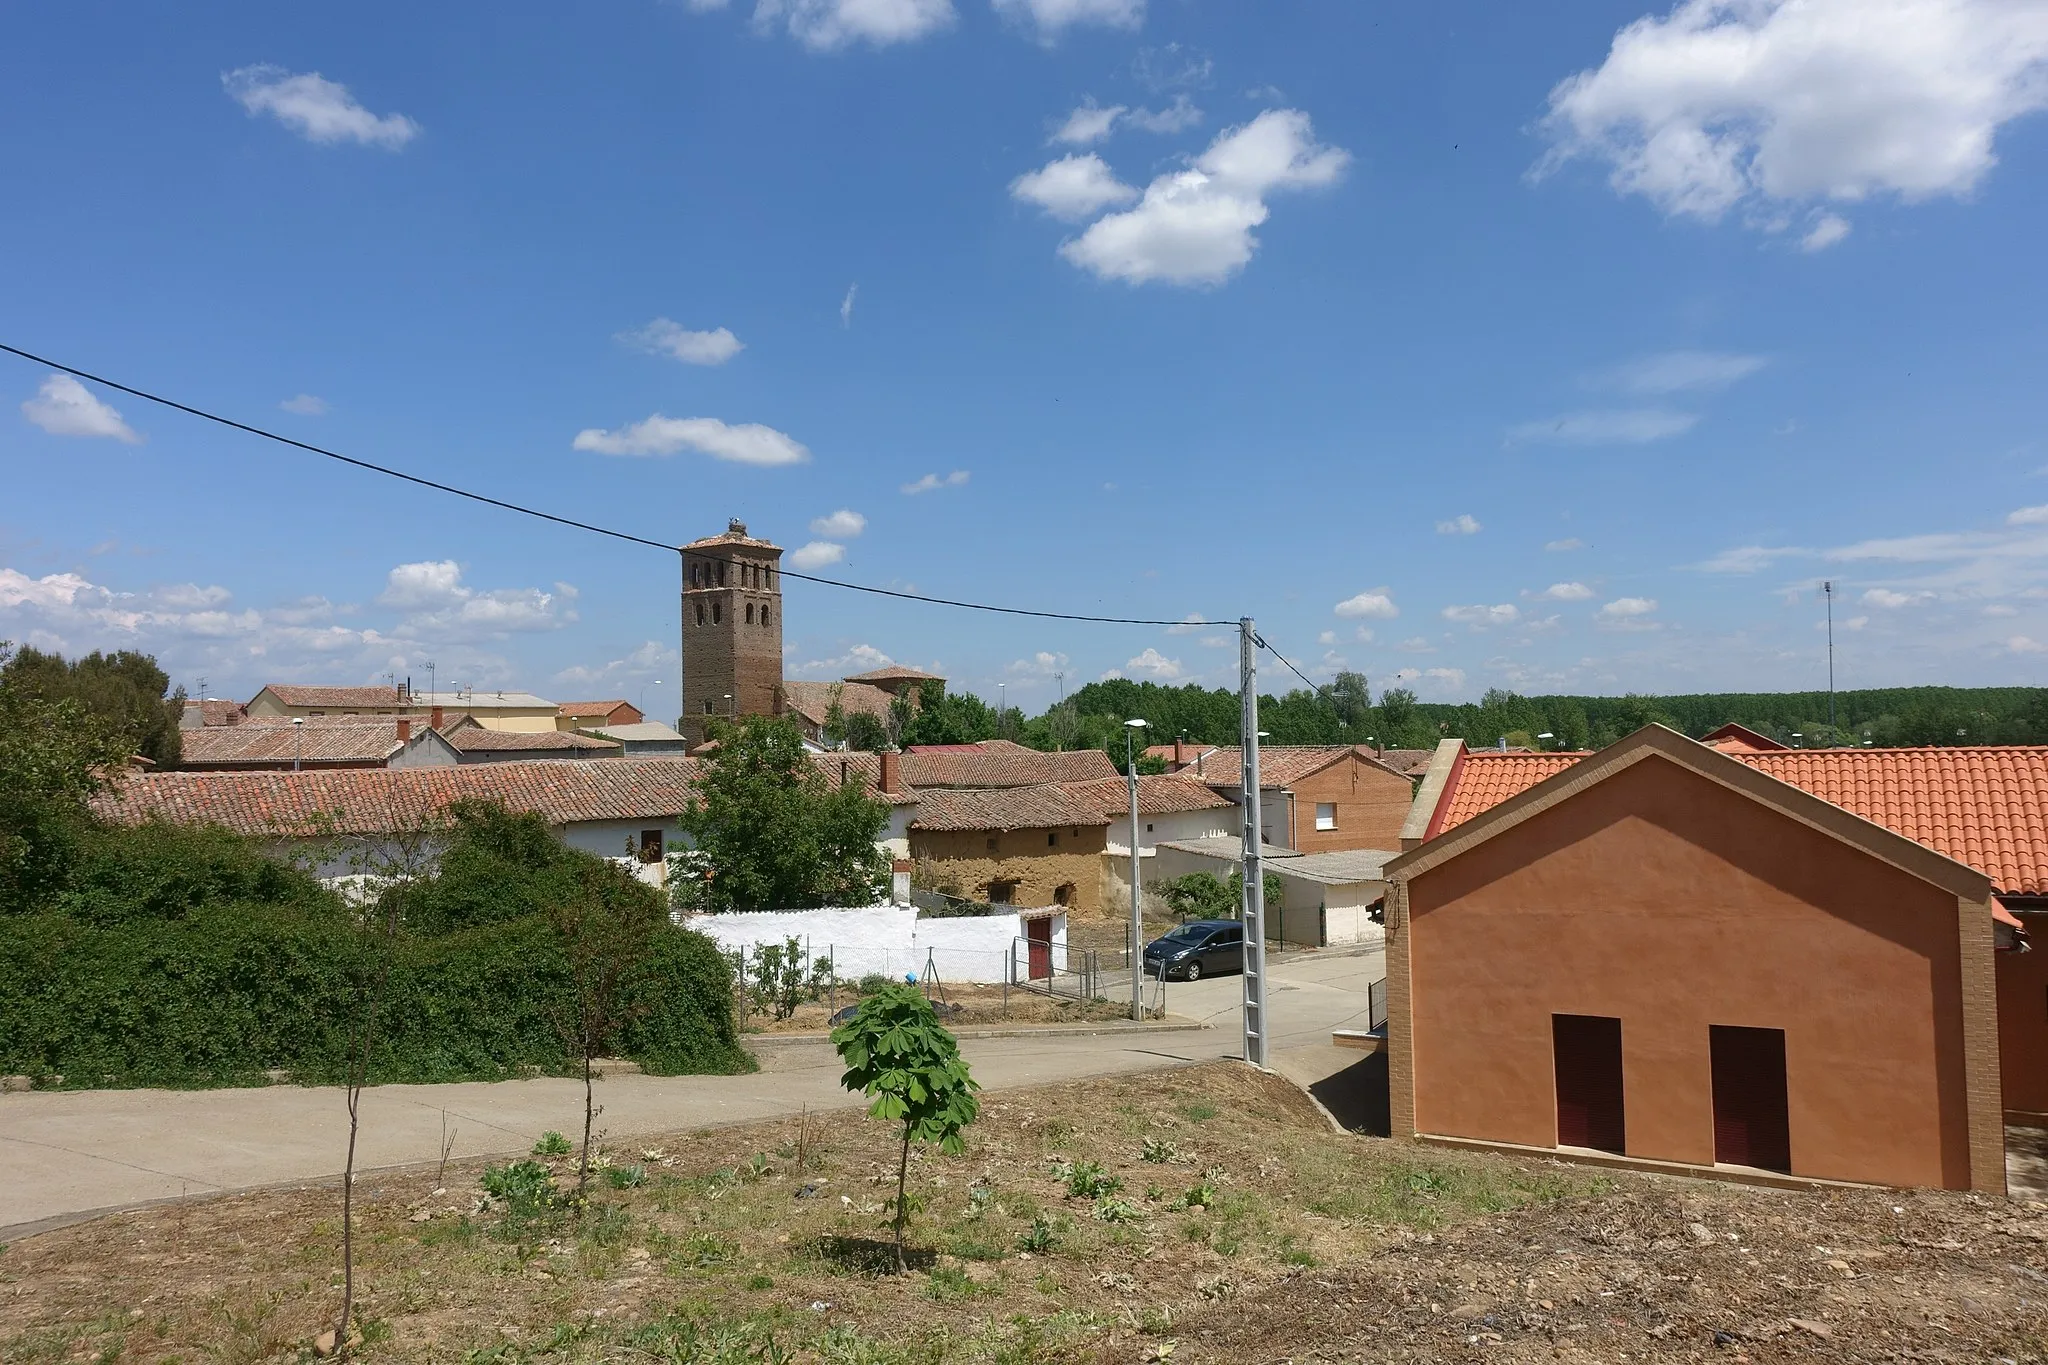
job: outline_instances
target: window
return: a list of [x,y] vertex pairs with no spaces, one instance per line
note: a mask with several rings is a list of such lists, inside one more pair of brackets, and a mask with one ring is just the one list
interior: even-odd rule
[[713,713],[713,703],[710,699],[706,699],[704,703],[704,713],[708,715]]
[[639,860],[643,863],[652,863],[661,861],[663,856],[664,835],[662,829],[641,830],[639,842]]
[[700,601],[696,606],[696,624],[701,627],[705,622],[705,605]]
[[715,626],[721,623],[721,604],[714,602],[711,606],[711,616],[712,624]]
[[1054,896],[1055,904],[1064,907],[1071,906],[1074,902],[1076,890],[1075,884],[1067,883],[1059,886],[1055,889]]
[[1001,881],[992,881],[989,885],[988,901],[992,904],[1008,904],[1013,903],[1018,883],[1012,879]]
[[1315,828],[1319,831],[1326,831],[1335,830],[1337,826],[1335,803],[1317,803],[1315,813]]
[[998,839],[992,836],[986,839],[986,851],[992,854],[998,852]]
[[724,562],[720,562],[717,566],[717,585],[723,588],[726,584],[727,565]]
[[745,609],[745,622],[752,625],[754,621],[754,604],[748,603]]
[[760,622],[764,627],[770,624],[769,614],[770,610],[768,606],[764,604],[760,610]]
[[1057,847],[1059,837],[1057,831],[1048,831],[1048,847]]
[[1146,833],[1152,833],[1155,827],[1149,823],[1145,827]]

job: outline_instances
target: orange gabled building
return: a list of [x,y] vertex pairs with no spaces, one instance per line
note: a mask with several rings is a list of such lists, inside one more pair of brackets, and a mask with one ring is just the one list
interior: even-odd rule
[[1442,744],[1403,831],[1403,854],[1386,866],[1391,1104],[1396,1134],[1521,1147],[1578,1149],[1691,1168],[1729,1167],[1820,1179],[2004,1190],[2004,1123],[2048,1123],[2048,953],[2029,952],[2024,923],[2048,912],[2048,748],[1786,750],[1712,747],[1653,725],[1596,754],[1499,754]]

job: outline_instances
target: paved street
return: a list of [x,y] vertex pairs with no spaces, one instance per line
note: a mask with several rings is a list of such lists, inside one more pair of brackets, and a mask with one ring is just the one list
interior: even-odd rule
[[[129,1090],[0,1094],[0,1241],[42,1222],[182,1196],[329,1178],[341,1169],[346,1133],[341,1093],[333,1088],[282,1087],[197,1091]],[[581,1084],[560,1078],[492,1083],[376,1087],[366,1092],[358,1165],[364,1169],[432,1162],[440,1157],[444,1119],[455,1158],[524,1153],[544,1130],[573,1131],[581,1122]],[[962,1047],[984,1088],[997,1089],[1160,1068],[1239,1055],[1239,977],[1167,985],[1169,1011],[1212,1025],[1209,1029],[967,1039]],[[599,1085],[600,1128],[617,1139],[854,1105],[838,1085],[838,1061],[828,1045],[765,1046],[762,1071],[749,1076],[662,1078],[614,1075]],[[1299,955],[1274,965],[1270,974],[1275,1068],[1306,1085],[1356,1057],[1328,1047],[1330,1029],[1363,1026],[1366,984],[1384,974],[1382,957]]]

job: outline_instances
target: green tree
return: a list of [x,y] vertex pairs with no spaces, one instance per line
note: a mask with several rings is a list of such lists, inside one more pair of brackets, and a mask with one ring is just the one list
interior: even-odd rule
[[954,744],[975,742],[996,737],[999,728],[995,710],[980,698],[970,693],[949,693],[941,681],[933,679],[920,684],[913,712],[907,719],[901,738],[902,744]]
[[[1207,871],[1191,873],[1164,884],[1161,893],[1169,908],[1185,919],[1238,919],[1243,903],[1244,879],[1241,867],[1233,869],[1227,880]],[[1278,907],[1284,899],[1284,882],[1278,874],[1266,871],[1262,876],[1265,906]]]
[[181,758],[180,726],[185,696],[182,688],[171,692],[168,677],[151,656],[129,650],[108,655],[98,652],[73,660],[25,646],[4,661],[5,684],[29,696],[52,702],[68,700],[78,704],[107,730],[125,739],[133,752],[164,768],[175,767]]
[[14,667],[9,644],[0,641],[0,914],[35,910],[65,885],[82,838],[90,827],[88,800],[118,776],[134,748],[131,741],[73,697],[51,699],[37,692]]
[[889,744],[888,729],[881,719],[868,712],[855,712],[846,717],[844,727],[844,737],[849,749],[865,752],[878,752]]
[[911,1142],[933,1143],[950,1156],[965,1152],[962,1131],[978,1117],[977,1088],[953,1036],[940,1023],[929,1001],[914,987],[893,984],[863,998],[852,1019],[830,1035],[846,1067],[841,1086],[871,1098],[870,1116],[901,1124],[898,1182],[892,1215],[897,1272],[908,1269],[902,1243],[908,1220],[907,1165]]
[[693,840],[710,879],[703,907],[730,910],[790,909],[873,904],[884,891],[889,873],[889,857],[875,842],[887,825],[891,807],[868,796],[856,780],[834,788],[807,755],[796,727],[779,717],[747,716],[737,725],[718,726],[719,747],[705,763],[696,794],[678,823]]
[[1348,742],[1362,742],[1366,734],[1372,733],[1372,707],[1368,679],[1364,674],[1348,670],[1339,672],[1325,691],[1337,719],[1345,731]]

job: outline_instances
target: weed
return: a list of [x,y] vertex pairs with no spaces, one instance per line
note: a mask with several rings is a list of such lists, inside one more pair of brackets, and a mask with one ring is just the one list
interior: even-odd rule
[[701,1233],[683,1239],[675,1245],[669,1256],[670,1264],[689,1269],[704,1270],[727,1264],[735,1260],[740,1252],[737,1241],[706,1233]]
[[418,1236],[421,1245],[429,1247],[446,1246],[465,1248],[473,1246],[483,1231],[469,1216],[465,1215],[452,1222],[440,1220],[431,1221],[420,1228]]
[[968,1207],[965,1216],[970,1219],[979,1218],[996,1204],[996,1189],[993,1183],[983,1178],[972,1183],[968,1190]]
[[504,1217],[500,1232],[507,1237],[519,1237],[531,1226],[551,1219],[566,1207],[566,1198],[555,1186],[553,1172],[541,1163],[528,1160],[513,1163],[505,1167],[487,1167],[479,1180],[489,1198],[503,1209]]
[[1215,1117],[1220,1112],[1216,1104],[1202,1100],[1191,1100],[1178,1105],[1178,1112],[1186,1119],[1192,1122],[1204,1122]]
[[1058,1169],[1058,1176],[1066,1185],[1069,1197],[1095,1199],[1115,1192],[1123,1188],[1121,1179],[1107,1172],[1096,1162],[1061,1163]]
[[621,1247],[630,1239],[633,1223],[631,1215],[623,1206],[615,1204],[599,1204],[594,1207],[584,1219],[579,1229],[579,1241],[588,1245],[609,1248]]
[[1018,1238],[1019,1249],[1036,1254],[1041,1254],[1052,1251],[1057,1246],[1059,1239],[1059,1230],[1051,1220],[1041,1214],[1033,1219],[1031,1227]]
[[757,1274],[750,1277],[746,1282],[746,1288],[751,1291],[761,1291],[772,1289],[774,1285],[773,1279],[765,1274]]
[[613,1166],[605,1169],[605,1177],[609,1185],[616,1190],[623,1190],[640,1187],[646,1183],[646,1171],[643,1165],[635,1164],[628,1166]]
[[925,1292],[929,1298],[943,1302],[958,1302],[972,1297],[979,1287],[958,1267],[938,1266],[931,1270]]
[[556,1157],[569,1155],[573,1149],[572,1145],[562,1133],[551,1130],[544,1133],[532,1149],[531,1154],[538,1157]]
[[1128,1224],[1142,1221],[1145,1217],[1143,1209],[1126,1198],[1114,1197],[1101,1200],[1095,1208],[1095,1217],[1104,1222],[1115,1224]]
[[1206,1179],[1191,1187],[1168,1205],[1169,1211],[1183,1211],[1198,1208],[1206,1209],[1216,1204],[1217,1192],[1213,1183]]
[[1076,1133],[1075,1126],[1067,1121],[1055,1119],[1046,1122],[1040,1127],[1041,1139],[1045,1146],[1056,1149],[1064,1147]]
[[1182,1159],[1182,1153],[1171,1140],[1147,1136],[1142,1143],[1141,1156],[1143,1161],[1156,1164],[1165,1164],[1174,1162]]

